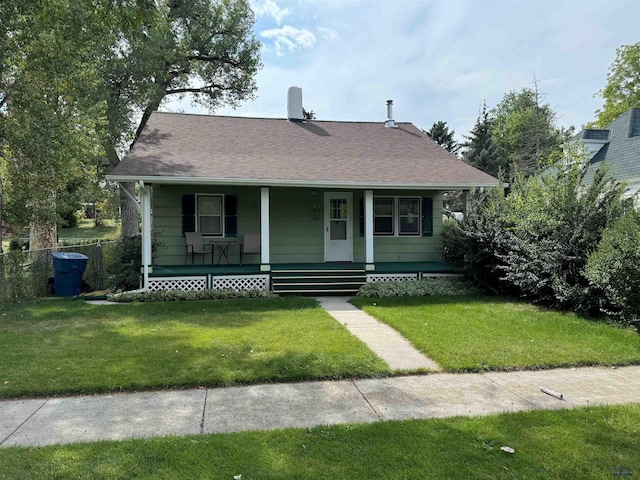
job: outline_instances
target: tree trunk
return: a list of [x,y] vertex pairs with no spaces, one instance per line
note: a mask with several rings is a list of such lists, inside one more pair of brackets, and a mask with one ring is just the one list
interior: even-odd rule
[[120,194],[121,216],[122,221],[121,230],[121,238],[126,238],[140,233],[138,218],[138,211],[137,204],[122,190],[127,190],[135,199],[135,183],[128,182],[119,184],[121,190]]
[[43,296],[48,294],[48,280],[52,263],[51,256],[51,249],[57,246],[57,227],[55,221],[53,224],[45,223],[30,223],[30,242],[29,249],[37,251],[31,251],[29,260],[31,276],[31,294],[35,297]]
[[31,223],[30,226],[30,250],[50,249],[57,246],[57,227],[55,223],[51,224]]

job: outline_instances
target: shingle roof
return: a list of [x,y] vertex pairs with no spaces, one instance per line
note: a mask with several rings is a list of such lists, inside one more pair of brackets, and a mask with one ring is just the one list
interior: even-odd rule
[[393,186],[403,185],[447,188],[498,185],[496,179],[464,163],[435,143],[411,123],[395,123],[399,128],[386,128],[383,123],[322,121],[291,122],[283,119],[272,119],[167,113],[155,112],[150,118],[142,134],[128,155],[110,173],[107,178],[118,181],[141,179],[146,181],[194,183],[204,182],[256,183],[267,185],[306,183],[311,184]]
[[589,170],[585,178],[585,182],[590,182],[593,174],[598,167],[604,162],[609,166],[609,175],[620,181],[625,181],[640,178],[640,126],[640,108],[631,108],[604,128],[610,131],[610,141],[591,157]]

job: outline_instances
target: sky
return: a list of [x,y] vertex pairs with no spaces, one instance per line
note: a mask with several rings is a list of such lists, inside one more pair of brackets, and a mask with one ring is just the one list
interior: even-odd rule
[[[256,18],[255,35],[263,44],[262,57],[263,67],[257,76],[257,98],[246,102],[237,109],[221,108],[213,114],[285,119],[287,88],[294,85],[302,88],[304,109],[315,111],[317,120],[385,121],[387,99],[394,100],[394,120],[411,122],[427,131],[435,121],[446,121],[459,141],[473,128],[483,101],[492,109],[508,91],[531,87],[536,76],[539,91],[556,112],[558,126],[579,128],[595,118],[595,112],[604,102],[595,94],[606,85],[607,74],[618,47],[639,42],[640,0],[453,0],[445,1],[410,0],[253,0],[252,5]],[[162,110],[212,114],[183,100],[168,102]]]

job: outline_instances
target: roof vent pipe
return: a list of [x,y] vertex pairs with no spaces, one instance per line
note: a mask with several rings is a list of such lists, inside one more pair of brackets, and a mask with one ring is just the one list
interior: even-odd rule
[[387,118],[385,122],[385,127],[392,128],[397,128],[397,127],[393,118],[393,100],[387,100]]

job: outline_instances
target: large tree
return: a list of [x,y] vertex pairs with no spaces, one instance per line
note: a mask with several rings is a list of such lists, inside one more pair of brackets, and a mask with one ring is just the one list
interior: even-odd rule
[[[140,134],[150,116],[168,96],[190,96],[193,103],[205,106],[211,111],[223,105],[237,106],[243,100],[253,97],[256,90],[255,75],[260,67],[260,44],[253,35],[254,16],[247,0],[171,0],[151,2],[150,8],[128,17],[138,20],[122,26],[120,39],[103,63],[104,92],[107,104],[108,134],[105,146],[109,160],[104,170],[114,167]],[[122,195],[123,215],[122,236],[138,233],[138,224],[135,206],[127,195]],[[133,184],[121,186],[133,192]]]
[[604,89],[597,92],[605,101],[602,109],[597,111],[597,126],[604,127],[621,114],[633,107],[640,107],[640,42],[632,45],[623,45],[616,50],[616,57],[610,68],[607,78],[607,83]]
[[556,114],[548,103],[544,103],[537,86],[535,79],[533,88],[524,88],[518,92],[512,91],[505,94],[500,102],[492,111],[493,139],[501,155],[515,172],[530,174],[537,172],[543,164],[543,160],[559,149],[566,136],[564,131],[556,126]]
[[[7,210],[14,214],[14,222],[32,222],[33,246],[49,246],[55,241],[56,206],[69,199],[69,185],[83,178],[94,180],[117,164],[143,129],[149,117],[168,95],[177,96],[190,95],[194,102],[213,110],[222,105],[236,105],[255,94],[255,74],[261,65],[259,57],[260,44],[253,36],[254,17],[246,0],[112,0],[101,2],[87,0],[9,1],[0,2],[0,135],[2,151],[0,174],[4,175]],[[123,194],[123,236],[138,232],[136,205]],[[133,185],[124,185],[133,193]]]
[[468,136],[465,136],[466,142],[461,145],[464,149],[462,155],[464,161],[469,164],[493,176],[498,176],[500,169],[505,166],[494,143],[492,135],[492,122],[485,102],[483,102],[480,113],[474,126]]
[[437,121],[432,126],[430,130],[423,132],[450,153],[456,154],[460,150],[461,146],[454,140],[455,130],[449,131],[449,127],[445,121]]
[[52,0],[45,2],[4,2],[0,8],[3,48],[0,54],[0,137],[7,211],[7,216],[18,224],[30,223],[30,243],[32,249],[45,248],[54,245],[56,240],[56,226],[60,219],[60,212],[67,210],[77,188],[92,174],[91,169],[100,153],[97,133],[104,110],[102,103],[93,101],[87,93],[98,87],[96,49],[102,40],[99,32],[86,28],[94,9],[88,0]]

